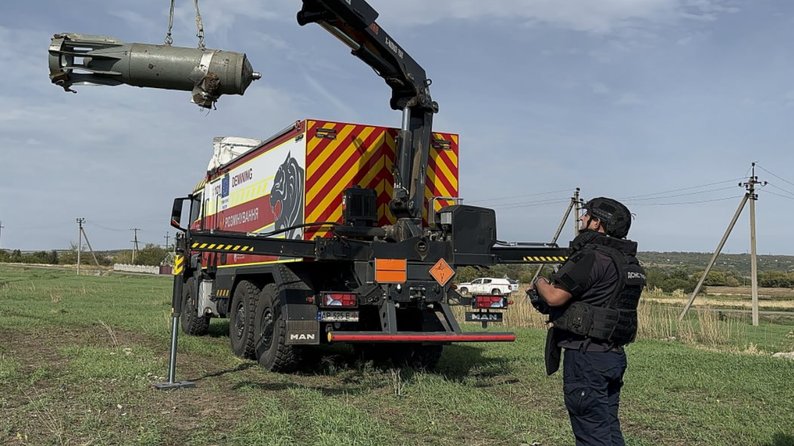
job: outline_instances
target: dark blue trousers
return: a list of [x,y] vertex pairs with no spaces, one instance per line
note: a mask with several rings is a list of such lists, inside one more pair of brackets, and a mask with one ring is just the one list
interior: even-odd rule
[[626,357],[624,351],[614,351],[602,352],[568,349],[564,351],[563,368],[564,398],[577,446],[625,446],[618,416],[620,392],[623,382],[623,376],[627,367]]

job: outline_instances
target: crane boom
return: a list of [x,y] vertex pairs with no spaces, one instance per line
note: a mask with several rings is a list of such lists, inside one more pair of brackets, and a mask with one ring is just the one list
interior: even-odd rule
[[390,202],[390,209],[402,227],[399,232],[413,237],[420,232],[425,185],[426,168],[432,135],[432,115],[438,111],[438,104],[432,100],[429,87],[431,82],[427,77],[424,69],[375,22],[379,14],[364,0],[303,0],[303,6],[296,16],[299,24],[317,23],[351,48],[353,54],[375,70],[392,89],[390,108],[403,111],[403,115],[394,174],[394,193]]

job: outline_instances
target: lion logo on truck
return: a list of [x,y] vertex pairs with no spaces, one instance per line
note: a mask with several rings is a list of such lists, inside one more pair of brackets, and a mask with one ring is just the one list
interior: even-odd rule
[[304,169],[300,167],[296,159],[288,154],[285,162],[280,165],[276,174],[270,197],[270,204],[275,220],[275,231],[291,228],[285,231],[286,238],[292,239],[301,238],[303,233],[302,228],[296,226],[303,224],[304,191]]

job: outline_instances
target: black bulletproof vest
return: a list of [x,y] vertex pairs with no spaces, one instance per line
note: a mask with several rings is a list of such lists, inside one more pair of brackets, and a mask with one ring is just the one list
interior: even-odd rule
[[[609,256],[617,270],[618,283],[614,293],[607,299],[605,304],[598,306],[584,302],[576,301],[567,306],[560,314],[552,314],[551,321],[554,327],[573,333],[616,345],[625,345],[635,340],[637,331],[637,306],[646,281],[645,274],[636,257],[636,243],[631,241],[611,238],[599,234],[598,236],[588,235],[587,243],[582,246],[571,246],[575,250],[580,249],[583,253],[587,250],[594,250]],[[570,289],[585,286],[577,282],[583,279],[564,276],[557,279]],[[582,258],[572,254],[571,259]]]

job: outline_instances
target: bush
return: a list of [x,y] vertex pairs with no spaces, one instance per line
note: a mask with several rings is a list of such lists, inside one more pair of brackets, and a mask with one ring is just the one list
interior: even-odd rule
[[697,274],[690,275],[686,270],[679,268],[671,270],[659,268],[651,268],[646,268],[646,275],[647,281],[646,286],[649,288],[658,288],[666,292],[670,293],[676,290],[681,290],[685,293],[691,293],[694,289],[699,278]]

